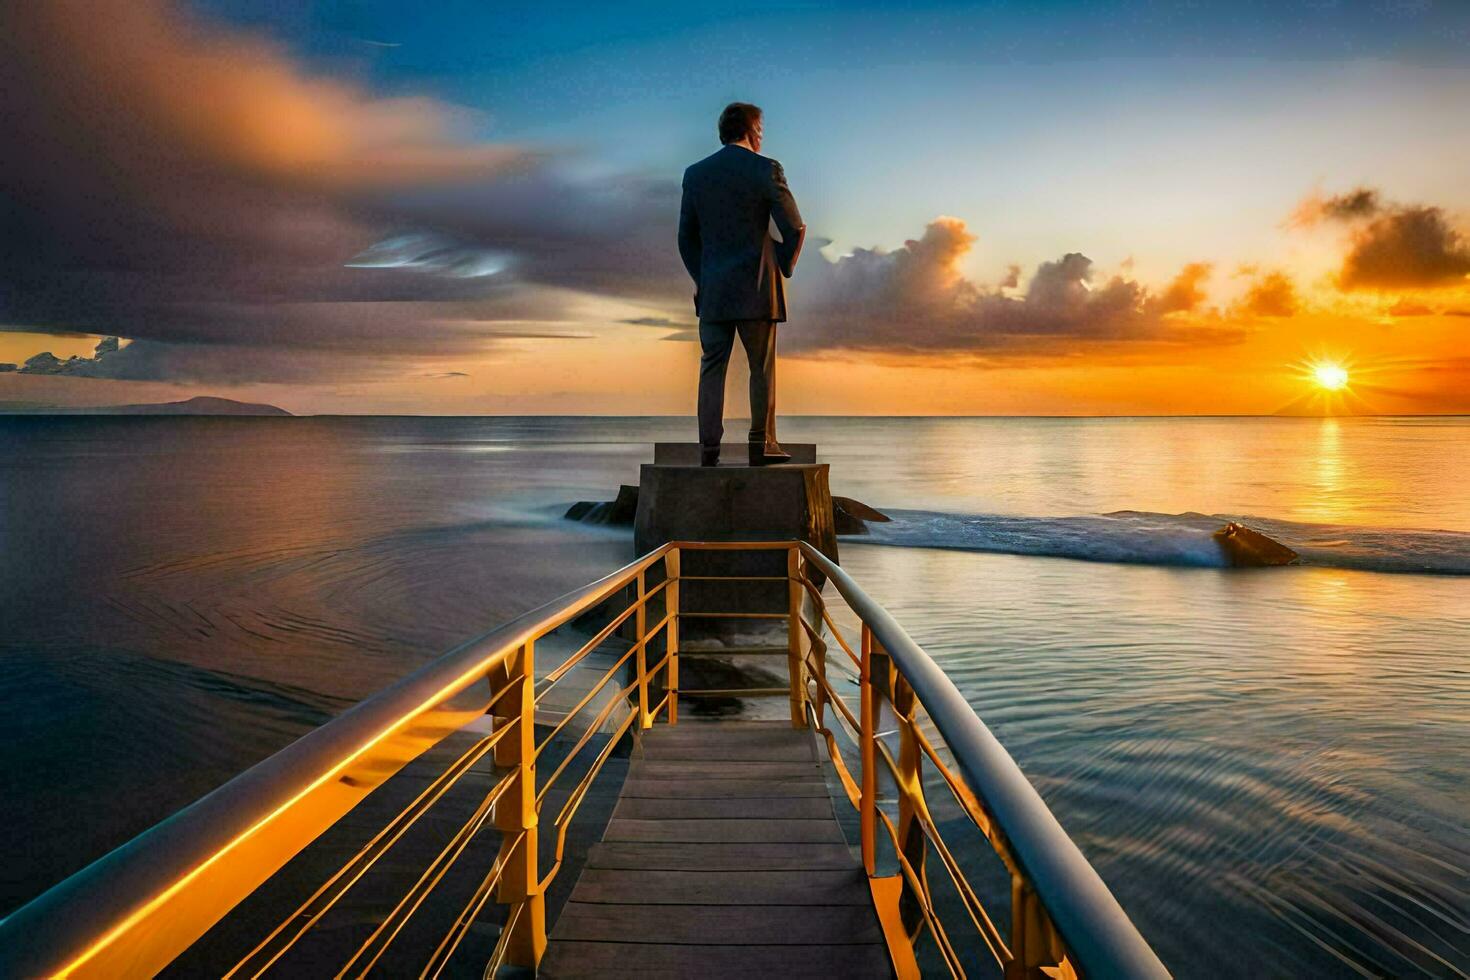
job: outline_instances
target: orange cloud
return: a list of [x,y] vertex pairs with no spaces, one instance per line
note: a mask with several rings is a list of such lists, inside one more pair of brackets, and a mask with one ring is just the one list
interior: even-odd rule
[[1470,272],[1470,244],[1449,225],[1441,208],[1416,206],[1402,208],[1379,216],[1354,233],[1351,249],[1345,257],[1338,282],[1346,290],[1363,289],[1439,288],[1465,284]]
[[1255,316],[1274,317],[1291,317],[1299,311],[1301,305],[1293,282],[1289,276],[1278,270],[1266,274],[1253,283],[1240,305],[1242,312]]
[[960,218],[936,217],[921,236],[892,251],[861,248],[832,262],[820,257],[797,270],[802,328],[793,332],[787,349],[803,353],[857,352],[906,357],[958,352],[993,358],[1035,357],[1039,352],[1076,351],[1083,346],[1188,343],[1206,345],[1236,342],[1242,331],[1217,322],[1187,323],[1167,315],[1193,311],[1205,298],[1201,285],[1212,269],[1208,263],[1190,263],[1157,295],[1135,280],[1119,274],[1095,283],[1092,260],[1078,251],[1039,265],[1019,296],[1006,292],[1019,281],[1019,271],[994,290],[973,282],[962,273],[961,264],[977,239]]
[[261,38],[216,28],[163,0],[50,0],[6,5],[4,51],[13,72],[25,78],[29,100],[39,112],[84,118],[89,125],[66,138],[84,141],[118,167],[155,167],[168,156],[184,156],[251,175],[336,186],[368,186],[485,174],[525,157],[520,149],[466,141],[471,114],[428,98],[380,99],[349,83],[307,74],[278,47]]
[[1328,197],[1314,194],[1304,199],[1287,222],[1294,227],[1309,227],[1332,220],[1354,226],[1337,280],[1343,290],[1435,289],[1465,284],[1470,274],[1470,243],[1452,226],[1441,207],[1386,203],[1376,189],[1361,187],[1347,193]]
[[1212,263],[1202,262],[1194,262],[1186,265],[1158,298],[1157,307],[1163,313],[1193,311],[1205,300],[1205,294],[1200,284],[1211,275],[1213,268]]

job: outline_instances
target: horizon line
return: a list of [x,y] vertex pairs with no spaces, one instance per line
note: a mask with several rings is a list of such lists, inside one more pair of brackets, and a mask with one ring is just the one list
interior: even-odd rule
[[[118,414],[104,411],[116,405],[50,406],[33,410],[0,408],[0,417],[60,417],[97,416],[149,418],[510,418],[621,419],[696,419],[694,414],[656,413],[652,414],[513,412],[459,413],[371,412],[290,412],[285,416],[218,413],[152,413]],[[1470,412],[1443,413],[1361,413],[1339,414],[1275,413],[1095,414],[840,414],[790,413],[779,416],[790,419],[1016,419],[1020,420],[1167,419],[1319,419],[1470,418]],[[729,416],[730,420],[748,420],[748,416]]]

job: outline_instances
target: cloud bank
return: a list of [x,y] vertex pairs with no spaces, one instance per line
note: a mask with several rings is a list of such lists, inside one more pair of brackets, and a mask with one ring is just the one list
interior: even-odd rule
[[[653,295],[673,283],[677,258],[657,259],[647,210],[676,199],[677,187],[630,180],[576,181],[549,154],[475,139],[476,115],[429,98],[380,98],[360,86],[312,74],[271,43],[240,31],[220,29],[164,0],[50,0],[0,5],[0,123],[8,146],[1,156],[0,329],[121,335],[136,341],[106,360],[109,376],[170,380],[318,380],[396,372],[409,359],[482,351],[526,321],[559,317],[558,297],[536,286],[568,286]],[[608,247],[628,229],[635,231],[623,248]]]
[[[213,25],[170,0],[49,0],[0,4],[0,187],[0,329],[126,336],[132,343],[72,360],[32,358],[15,373],[136,380],[321,382],[347,378],[401,377],[421,360],[479,355],[508,337],[568,337],[549,325],[568,318],[567,290],[648,302],[655,312],[685,311],[690,288],[673,246],[678,184],[639,175],[579,177],[565,155],[485,140],[478,115],[427,97],[381,97],[358,83],[323,77],[260,36]],[[1123,273],[1102,276],[1084,252],[1070,251],[1029,271],[1010,264],[988,285],[961,271],[976,238],[960,218],[940,217],[898,249],[863,248],[835,259],[809,252],[794,283],[802,329],[789,332],[788,351],[812,355],[969,356],[978,361],[1237,342],[1245,328],[1205,306],[1211,264],[1191,261],[1158,290]],[[1344,290],[1443,289],[1470,275],[1470,246],[1439,207],[1390,203],[1374,188],[1308,199],[1291,219],[1299,228],[1328,224],[1348,232],[1337,284]],[[1228,313],[1287,318],[1302,308],[1295,286],[1283,272],[1262,276]],[[677,331],[665,339],[691,339],[688,320],[630,319]]]
[[1435,289],[1465,285],[1470,273],[1470,242],[1452,226],[1442,208],[1424,205],[1387,203],[1376,189],[1359,188],[1344,194],[1327,197],[1315,195],[1307,198],[1292,216],[1291,225],[1308,227],[1325,222],[1345,223],[1351,227],[1349,244],[1336,280],[1343,290]]
[[959,266],[977,239],[960,218],[942,217],[930,223],[922,236],[895,250],[859,249],[832,262],[821,258],[798,270],[803,325],[788,335],[787,349],[796,352],[840,351],[903,354],[966,353],[995,356],[1104,343],[1221,343],[1240,339],[1238,329],[1188,322],[1173,315],[1194,311],[1204,300],[1202,284],[1212,271],[1208,263],[1190,263],[1157,295],[1135,280],[1118,275],[1095,282],[1092,260],[1076,251],[1040,265],[1019,293],[1020,270],[1011,266],[999,286],[987,287],[966,278]]

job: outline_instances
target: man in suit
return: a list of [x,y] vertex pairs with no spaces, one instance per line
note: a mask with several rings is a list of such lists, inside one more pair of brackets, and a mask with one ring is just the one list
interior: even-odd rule
[[[750,366],[751,428],[749,434],[749,463],[756,466],[790,460],[775,438],[775,402],[776,324],[786,320],[785,279],[792,275],[806,232],[780,163],[759,154],[763,136],[762,113],[757,106],[737,102],[726,106],[718,121],[722,149],[687,168],[684,175],[678,238],[680,255],[696,286],[694,301],[702,347],[698,397],[698,420],[702,465],[717,466],[723,429],[723,408],[726,371],[736,335],[740,338]],[[774,241],[769,230],[773,221],[781,239]]]

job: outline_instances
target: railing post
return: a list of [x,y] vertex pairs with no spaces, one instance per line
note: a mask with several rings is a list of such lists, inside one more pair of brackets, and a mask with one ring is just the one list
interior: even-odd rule
[[[899,774],[898,817],[897,830],[898,844],[916,875],[927,889],[925,865],[926,839],[918,818],[919,810],[924,804],[922,777],[922,754],[914,729],[916,725],[917,700],[912,689],[889,657],[884,657],[888,664],[889,689],[894,711],[898,719],[899,750],[897,759]],[[922,896],[916,894],[911,902],[901,906],[912,942],[923,928],[923,916],[919,906]]]
[[649,713],[649,702],[647,660],[646,601],[646,571],[639,571],[636,580],[636,592],[635,633],[637,646],[636,661],[638,697],[638,716],[640,729],[649,729],[652,725],[652,719]]
[[665,607],[670,618],[665,630],[668,663],[666,681],[668,692],[667,723],[672,725],[677,723],[678,687],[679,610],[680,606],[679,586],[680,572],[680,548],[671,548],[665,555],[665,572],[668,583],[665,588]]
[[507,943],[506,963],[535,969],[546,947],[545,906],[539,878],[536,793],[534,713],[535,707],[534,640],[528,640],[508,661],[509,682],[520,684],[519,698],[510,695],[506,700],[519,709],[513,723],[519,726],[516,734],[505,736],[497,746],[497,764],[501,763],[500,747],[507,747],[505,764],[514,768],[513,783],[494,805],[493,822],[502,835],[499,859],[505,865],[497,890],[497,901],[511,905],[509,914],[515,919]]
[[1012,871],[1012,926],[1011,945],[1012,959],[1006,965],[1004,973],[1006,980],[1031,980],[1054,975],[1052,971],[1061,966],[1068,957],[1061,939],[1034,889],[1017,873]]
[[859,809],[861,848],[864,869],[870,878],[876,874],[876,756],[875,745],[877,705],[872,684],[872,660],[873,634],[864,622],[861,629],[860,684],[860,805]]
[[819,639],[812,639],[811,644],[812,654],[815,660],[815,673],[819,681],[811,686],[811,694],[814,702],[813,713],[818,729],[826,729],[825,714],[827,699],[825,684],[827,674],[826,669],[826,657],[827,645]]
[[[519,699],[508,694],[499,698],[491,710],[492,731],[497,732],[518,723],[521,708]],[[515,657],[502,659],[498,665],[491,667],[487,677],[492,699],[512,684],[521,683],[515,673],[516,668]],[[501,737],[493,749],[493,762],[498,769],[514,766],[517,757],[511,736]]]
[[807,724],[805,708],[806,688],[804,662],[801,653],[801,614],[803,590],[799,578],[801,571],[801,557],[798,546],[794,544],[787,549],[788,614],[788,633],[787,637],[791,723],[793,728],[804,728]]

